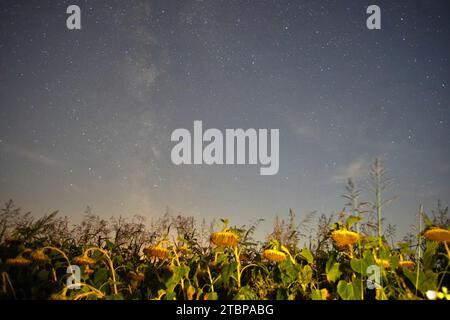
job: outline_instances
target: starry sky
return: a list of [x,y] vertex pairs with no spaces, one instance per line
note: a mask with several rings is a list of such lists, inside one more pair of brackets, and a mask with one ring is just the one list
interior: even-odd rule
[[[233,224],[246,224],[258,218],[266,219],[260,232],[269,231],[275,215],[286,216],[290,207],[301,217],[311,211],[328,214],[340,211],[345,206],[344,185],[347,177],[353,177],[364,187],[370,164],[376,156],[384,160],[396,184],[389,194],[399,198],[384,210],[389,223],[398,224],[399,236],[403,235],[415,221],[418,206],[422,203],[429,213],[439,198],[447,205],[450,199],[449,139],[450,135],[450,3],[446,0],[422,1],[255,1],[171,1],[142,1],[102,0],[90,1],[0,0],[0,202],[12,198],[22,207],[38,216],[56,209],[78,223],[87,204],[100,216],[140,214],[149,217],[160,217],[166,210],[207,219],[229,217]],[[203,128],[280,128],[280,169],[276,176],[259,176],[259,166],[175,166],[170,159],[172,131],[177,128],[193,129],[193,120],[203,120]],[[81,30],[68,30],[66,9],[71,3],[81,7]],[[381,30],[368,30],[366,9],[372,3],[381,7]],[[364,191],[363,200],[370,200],[372,195]]]

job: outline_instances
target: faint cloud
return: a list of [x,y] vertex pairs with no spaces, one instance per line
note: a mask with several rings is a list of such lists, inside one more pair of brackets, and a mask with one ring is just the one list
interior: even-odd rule
[[55,167],[59,167],[63,166],[63,163],[47,155],[41,154],[21,147],[6,145],[4,145],[4,150],[11,153],[15,154],[32,161],[33,162],[48,166]]
[[317,132],[313,127],[307,124],[302,121],[299,121],[296,117],[292,116],[287,116],[286,115],[285,120],[290,131],[298,137],[301,138],[307,137],[308,138],[316,138],[318,137]]
[[314,137],[316,136],[315,132],[312,128],[305,125],[301,125],[295,126],[293,124],[292,129],[297,135],[302,136]]
[[366,174],[366,169],[365,167],[366,161],[365,161],[361,159],[358,159],[351,162],[351,163],[346,166],[341,167],[336,170],[336,174],[331,177],[332,181],[337,182],[343,182],[347,180],[348,178],[352,178],[356,179],[361,177]]

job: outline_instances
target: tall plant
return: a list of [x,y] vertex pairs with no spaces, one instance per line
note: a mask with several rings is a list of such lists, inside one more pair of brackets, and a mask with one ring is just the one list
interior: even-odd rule
[[[347,194],[341,196],[349,201],[345,205],[351,207],[353,215],[361,219],[361,214],[367,212],[365,209],[367,202],[360,202],[359,198],[361,194],[361,190],[358,187],[354,179],[353,178],[349,178],[345,187]],[[357,232],[360,232],[360,224],[358,221],[355,225]]]
[[387,177],[387,171],[384,165],[380,159],[376,158],[370,169],[370,181],[369,190],[375,194],[375,200],[371,204],[372,208],[376,214],[377,220],[377,234],[379,241],[379,246],[382,246],[383,231],[382,226],[382,210],[384,207],[395,199],[396,197],[384,200],[384,196],[385,192],[392,186],[393,182],[392,178]]

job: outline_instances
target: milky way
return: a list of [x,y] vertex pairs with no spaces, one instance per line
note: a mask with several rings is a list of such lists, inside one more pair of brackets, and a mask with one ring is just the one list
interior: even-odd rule
[[[0,201],[12,198],[20,205],[38,215],[57,209],[77,221],[87,204],[102,216],[139,214],[158,217],[169,207],[171,211],[208,218],[229,217],[235,224],[244,224],[259,218],[267,218],[269,228],[275,214],[285,215],[291,207],[301,216],[313,210],[327,214],[341,210],[346,203],[341,197],[346,179],[351,175],[364,187],[370,163],[377,157],[384,160],[396,184],[389,194],[400,198],[385,209],[386,218],[404,234],[414,222],[418,207],[422,202],[429,212],[440,198],[446,205],[450,199],[449,167],[450,5],[447,1],[119,1],[0,1]],[[191,127],[195,120],[201,120],[207,128],[280,128],[280,167],[277,176],[260,176],[255,166],[175,166],[170,159],[170,135],[173,129]],[[365,9],[373,2],[381,6],[382,30],[367,30]],[[82,30],[66,29],[66,7],[76,3],[81,9]]]

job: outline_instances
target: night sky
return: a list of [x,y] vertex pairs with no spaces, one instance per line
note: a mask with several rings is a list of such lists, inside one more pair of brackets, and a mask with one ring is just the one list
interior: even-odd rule
[[[344,185],[347,177],[352,176],[364,187],[370,163],[379,156],[385,163],[396,183],[389,195],[400,197],[384,211],[389,223],[397,224],[400,238],[414,222],[420,203],[429,213],[439,198],[447,205],[450,199],[450,116],[450,4],[448,0],[420,1],[167,1],[86,1],[0,0],[0,202],[12,198],[22,207],[39,216],[56,209],[78,223],[87,205],[104,218],[114,215],[158,217],[169,207],[172,212],[208,219],[226,217],[239,226],[263,217],[267,221],[260,229],[268,232],[276,214],[286,216],[290,207],[301,217],[313,210],[327,214],[340,211],[345,206]],[[177,128],[193,129],[193,120],[203,120],[203,128],[280,128],[280,169],[276,176],[261,176],[256,165],[175,166],[170,159],[172,131]],[[72,4],[80,5],[82,30],[66,29],[66,8]],[[381,30],[368,30],[366,9],[372,3],[381,7]],[[363,201],[373,196],[364,192]]]

